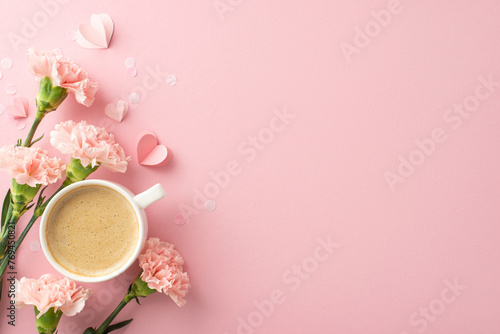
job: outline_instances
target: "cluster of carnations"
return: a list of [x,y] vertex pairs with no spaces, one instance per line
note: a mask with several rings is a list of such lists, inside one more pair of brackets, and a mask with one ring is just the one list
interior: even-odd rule
[[[116,172],[125,172],[129,159],[123,149],[105,129],[88,124],[84,121],[78,123],[67,121],[57,125],[50,133],[50,144],[63,154],[72,155],[68,166],[60,158],[50,157],[47,150],[32,146],[44,137],[34,138],[37,128],[46,115],[58,108],[69,93],[73,93],[78,103],[88,107],[92,105],[98,84],[89,79],[87,74],[81,67],[69,60],[53,52],[40,53],[30,48],[27,57],[30,71],[41,82],[36,100],[37,112],[32,126],[25,140],[18,140],[17,144],[0,148],[0,169],[4,170],[12,179],[12,186],[6,194],[2,209],[0,224],[0,299],[2,278],[8,266],[25,237],[35,222],[43,213],[47,205],[55,194],[70,184],[84,180],[101,166]],[[139,258],[140,274],[130,286],[123,299],[117,307],[98,328],[87,328],[83,334],[103,334],[126,326],[131,320],[110,324],[123,307],[133,299],[143,298],[157,291],[169,295],[178,306],[186,304],[184,298],[190,288],[188,275],[183,269],[184,260],[172,245],[155,238],[149,238]],[[58,278],[50,273],[37,279],[22,278],[15,283],[15,298],[10,302],[18,308],[33,304],[36,317],[36,326],[38,333],[54,333],[62,315],[73,316],[80,312],[91,295],[91,290],[78,286],[68,278]],[[16,239],[15,227],[20,217],[33,208],[31,218],[22,232]],[[46,187],[59,181],[65,177],[59,188],[48,198],[43,195]]]

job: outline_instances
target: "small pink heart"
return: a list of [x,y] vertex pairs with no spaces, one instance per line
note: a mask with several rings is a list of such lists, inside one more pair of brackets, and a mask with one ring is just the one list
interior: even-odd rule
[[90,25],[85,23],[84,24],[80,24],[78,32],[77,31],[76,41],[79,45],[85,48],[108,48],[114,29],[114,24],[111,18],[108,14],[92,14],[91,19]]
[[171,151],[166,146],[158,144],[158,140],[155,134],[149,131],[143,131],[139,136],[139,140],[137,146],[137,150],[138,162],[142,165],[154,167],[159,167],[167,165],[172,159],[173,155]]
[[25,118],[27,117],[29,108],[29,103],[27,99],[23,97],[13,98],[14,105],[10,105],[6,107],[6,110],[12,118],[16,119]]
[[122,100],[118,100],[116,104],[110,103],[105,107],[105,114],[110,118],[118,122],[121,122],[127,113],[128,111],[128,104],[127,102]]

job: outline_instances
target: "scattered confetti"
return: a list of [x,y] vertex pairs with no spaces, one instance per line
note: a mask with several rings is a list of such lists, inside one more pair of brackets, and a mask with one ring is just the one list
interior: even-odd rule
[[136,62],[134,58],[132,57],[127,57],[125,60],[125,65],[127,68],[131,68],[135,66]]
[[175,224],[180,226],[185,224],[186,223],[186,219],[182,214],[178,214],[175,218]]
[[216,208],[216,204],[213,200],[209,200],[205,202],[204,206],[207,211],[214,211]]
[[21,119],[17,121],[17,123],[16,127],[18,130],[22,130],[24,129],[26,125],[26,121],[23,119]]
[[2,68],[6,69],[10,69],[11,68],[13,64],[11,59],[9,58],[3,58],[0,63],[2,67]]
[[17,92],[17,87],[13,84],[7,84],[5,87],[5,92],[10,95],[15,95]]
[[34,252],[38,252],[41,248],[40,242],[38,241],[34,241],[32,242],[31,242],[30,246],[30,250]]
[[177,79],[175,75],[171,74],[167,76],[165,81],[168,85],[172,86],[176,85],[177,81]]
[[71,42],[73,42],[75,41],[77,36],[77,32],[74,30],[70,30],[68,31],[67,31],[65,35],[66,39],[67,40]]
[[0,115],[2,115],[5,111],[5,107],[4,106],[0,104]]
[[141,98],[139,94],[136,92],[132,93],[131,93],[129,97],[129,102],[133,104],[135,104],[139,103]]
[[137,69],[134,67],[129,67],[126,72],[127,72],[127,74],[131,77],[136,77],[138,73]]

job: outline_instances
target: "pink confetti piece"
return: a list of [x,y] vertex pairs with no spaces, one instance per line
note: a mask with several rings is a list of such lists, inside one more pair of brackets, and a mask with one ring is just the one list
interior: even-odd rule
[[177,214],[174,221],[176,225],[181,226],[185,224],[186,223],[186,219],[182,214],[178,214],[178,216]]
[[136,62],[136,60],[132,57],[127,57],[124,62],[126,67],[129,68],[131,68],[135,66]]
[[32,241],[30,245],[30,249],[32,252],[36,252],[40,251],[41,247],[40,242],[38,241]]
[[211,212],[215,210],[216,208],[216,204],[213,200],[209,200],[205,202],[204,206],[206,210]]
[[138,73],[137,69],[135,67],[132,67],[128,68],[126,72],[127,72],[127,74],[131,77],[136,77]]
[[171,74],[169,74],[166,78],[166,80],[165,80],[168,85],[172,86],[176,85],[177,81],[177,79],[175,75]]
[[17,122],[16,128],[19,130],[23,130],[24,129],[26,125],[26,121],[23,119],[19,119]]
[[16,85],[15,85],[11,83],[12,84],[7,84],[5,87],[5,92],[9,95],[15,95],[17,93],[17,89]]
[[66,39],[67,40],[71,42],[74,42],[76,40],[77,32],[74,30],[71,30],[67,31],[65,35]]
[[131,93],[129,97],[129,102],[133,104],[135,104],[139,103],[141,98],[139,94],[136,92],[132,93]]
[[9,58],[3,58],[0,63],[2,68],[6,69],[10,69],[11,68],[13,64],[11,59]]

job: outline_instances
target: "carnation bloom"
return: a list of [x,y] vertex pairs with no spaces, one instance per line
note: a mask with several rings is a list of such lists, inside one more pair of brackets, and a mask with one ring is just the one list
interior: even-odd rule
[[54,307],[54,312],[61,310],[64,315],[69,316],[73,316],[78,313],[83,309],[86,300],[90,297],[91,293],[90,289],[85,289],[81,286],[77,286],[75,282],[65,277],[60,279],[51,274],[46,274],[37,279],[29,279],[24,277],[15,281],[15,286],[16,292],[14,300],[17,308],[21,308],[27,305],[34,305],[40,313],[37,316],[38,319],[50,309]]
[[179,306],[184,306],[186,302],[183,297],[186,295],[190,286],[189,282],[189,278],[186,272],[183,272],[183,267],[184,261],[180,254],[175,250],[173,245],[167,242],[163,242],[156,238],[150,238],[146,243],[145,247],[139,256],[139,265],[142,269],[141,280],[148,284],[149,288],[166,294],[171,297],[174,302]]
[[92,105],[98,86],[96,82],[90,81],[86,72],[81,67],[70,60],[52,51],[44,52],[40,53],[32,47],[28,51],[27,58],[29,65],[29,71],[39,79],[46,77],[50,78],[54,86],[59,86],[66,89],[70,92],[74,93],[77,102],[88,107]]
[[35,187],[39,185],[45,186],[56,182],[62,175],[62,173],[66,168],[65,164],[58,158],[48,158],[48,152],[37,147],[24,147],[12,145],[0,148],[0,168],[6,172],[21,185],[26,184],[31,187]]
[[114,136],[110,134],[104,129],[88,124],[84,121],[77,123],[73,121],[67,121],[56,125],[55,130],[50,132],[50,144],[64,154],[70,154],[76,159],[80,160],[83,167],[87,167],[90,164],[92,168],[96,166],[103,166],[115,172],[125,172],[130,157],[126,157],[123,149],[115,140]]

